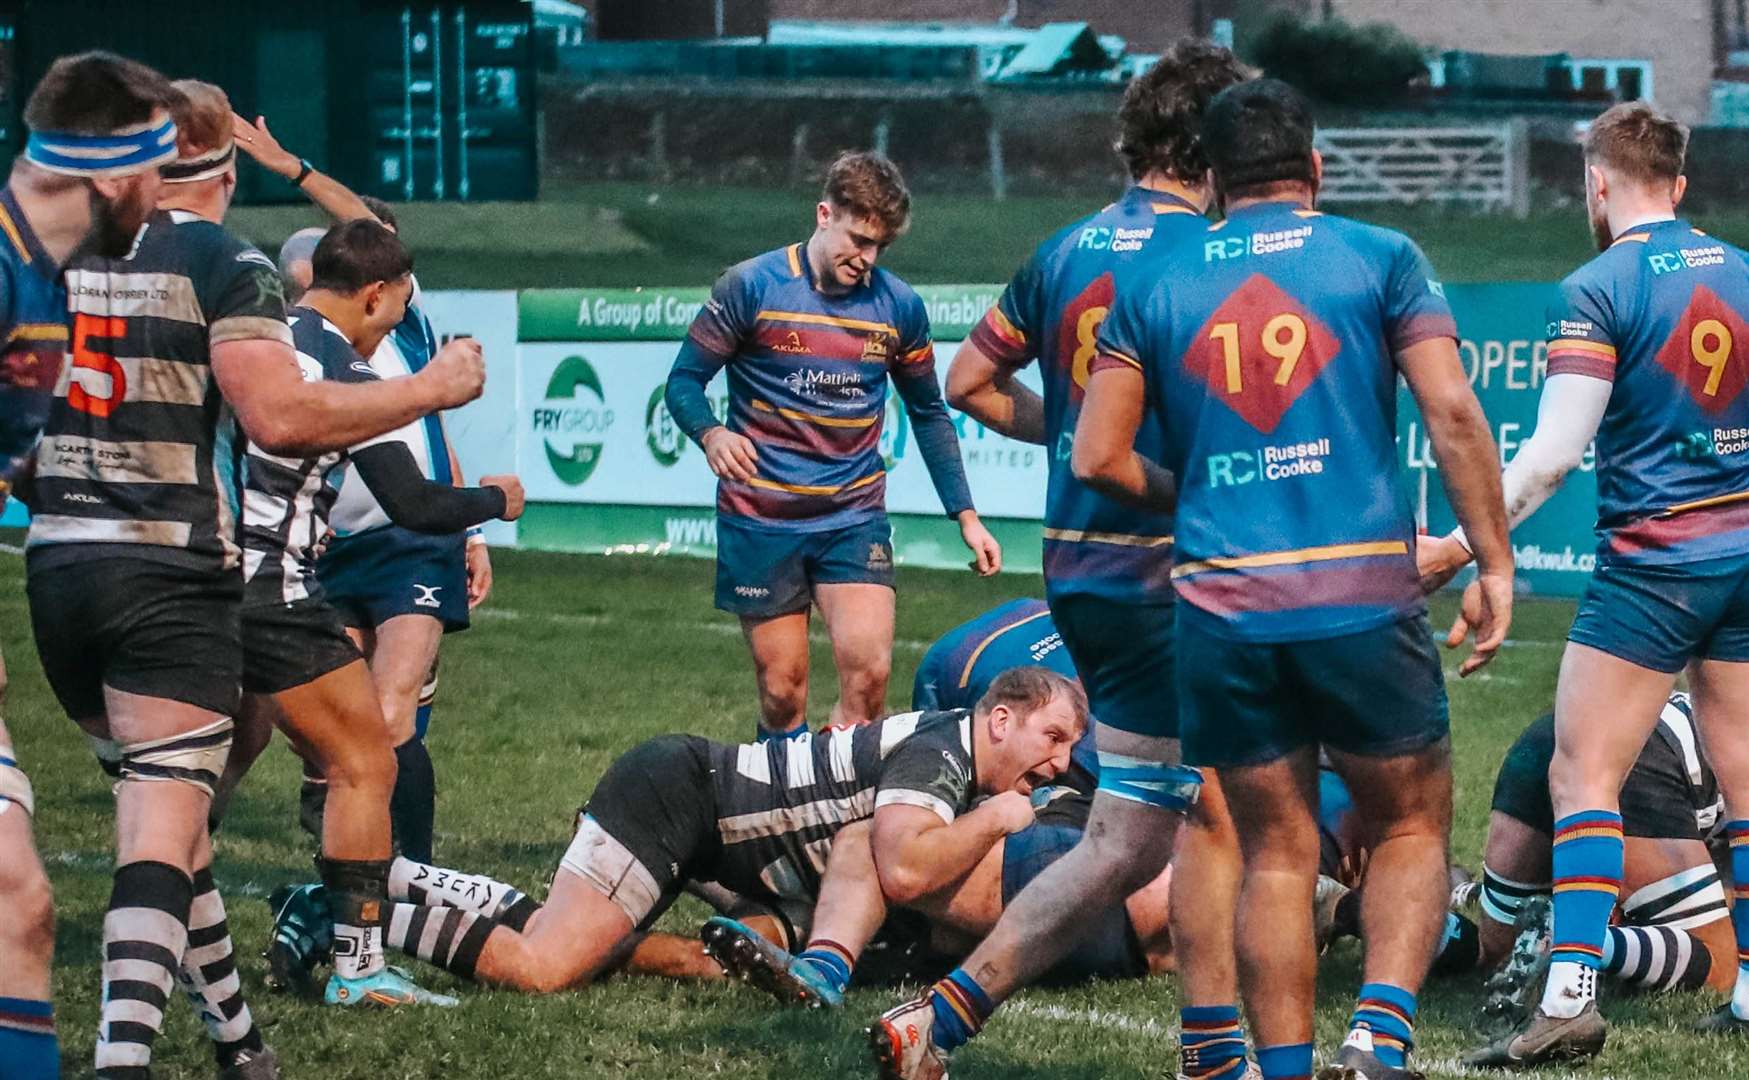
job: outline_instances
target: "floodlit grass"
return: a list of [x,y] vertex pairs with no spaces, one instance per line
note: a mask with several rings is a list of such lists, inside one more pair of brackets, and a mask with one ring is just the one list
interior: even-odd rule
[[[568,839],[573,815],[613,756],[658,732],[691,731],[730,741],[751,735],[755,713],[751,672],[735,624],[709,607],[711,565],[705,561],[499,552],[497,591],[470,631],[448,641],[431,746],[439,777],[437,858],[541,890]],[[296,769],[281,744],[263,756],[218,839],[217,877],[228,902],[250,1000],[291,1076],[383,1079],[436,1077],[789,1078],[867,1076],[857,1031],[894,997],[887,990],[858,990],[840,1014],[771,1013],[764,998],[738,986],[623,979],[542,1000],[466,987],[431,969],[420,969],[428,986],[461,993],[461,1008],[358,1015],[267,994],[257,956],[269,926],[264,895],[279,882],[310,877],[310,846],[295,826]],[[108,783],[48,693],[30,641],[19,557],[0,553],[0,633],[12,681],[7,718],[38,793],[37,837],[56,889],[59,916],[56,994],[68,1075],[88,1075],[99,997],[99,929],[108,891],[112,843]],[[1174,981],[1159,979],[1023,994],[955,1064],[956,1079],[1151,1080],[1173,1071]],[[1453,850],[1471,868],[1478,862],[1493,774],[1514,734],[1549,703],[1570,604],[1528,601],[1519,607],[1513,642],[1481,677],[1451,682],[1459,803]],[[1713,1004],[1709,997],[1685,995],[1608,1005],[1618,1023],[1592,1077],[1749,1076],[1749,1048],[1691,1039],[1682,1026]],[[1009,597],[1041,592],[1038,579],[903,569],[891,704],[905,703],[916,662],[935,635]],[[1455,1076],[1449,1064],[1468,1046],[1480,997],[1472,985],[1446,983],[1424,997],[1420,1062],[1434,1076]],[[173,1002],[155,1074],[167,1078],[209,1077],[211,1061],[192,1011]],[[1349,942],[1325,963],[1320,1049],[1334,1051],[1359,979],[1357,949]],[[823,722],[832,698],[829,653],[817,635],[811,720]],[[681,933],[695,928],[701,909],[685,900],[664,924]]]
[[[727,265],[806,236],[812,227],[813,194],[809,191],[617,183],[550,185],[544,200],[535,203],[411,204],[397,209],[404,235],[415,253],[422,282],[426,288],[502,288],[664,285],[708,285]],[[983,196],[923,193],[915,198],[913,227],[884,258],[895,271],[915,283],[993,283],[1006,281],[1037,244],[1060,227],[1102,206],[1118,193],[1099,190],[995,201]],[[1380,208],[1343,211],[1405,231],[1422,245],[1446,281],[1556,281],[1593,254],[1581,209],[1541,210],[1527,220],[1438,209]],[[291,231],[323,220],[314,209],[295,207],[242,207],[233,212],[231,225],[272,253]],[[1696,222],[1730,241],[1749,242],[1749,213],[1697,215]]]

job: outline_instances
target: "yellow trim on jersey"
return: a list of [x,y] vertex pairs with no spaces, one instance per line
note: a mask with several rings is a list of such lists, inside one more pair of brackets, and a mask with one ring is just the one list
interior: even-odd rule
[[799,252],[802,245],[798,243],[792,245],[786,249],[786,253],[792,278],[801,276],[802,270],[799,260]]
[[975,648],[968,659],[957,685],[963,689],[969,684],[969,678],[979,657],[996,638],[1013,629],[1049,615],[1049,611],[1045,610],[1034,614],[1000,629],[986,636]]
[[1170,546],[1174,540],[1173,536],[1151,536],[1050,528],[1045,528],[1042,533],[1043,539],[1067,542],[1091,542],[1147,548]]
[[1689,511],[1742,502],[1749,501],[1749,492],[1741,492],[1697,500],[1671,506],[1660,512],[1659,516],[1674,515]]
[[756,314],[756,320],[765,319],[823,325],[841,328],[884,332],[897,338],[898,332],[896,328],[888,324],[811,313],[762,310]]
[[1614,358],[1617,354],[1616,348],[1610,345],[1591,341],[1584,339],[1556,339],[1548,344],[1547,348],[1551,351],[1558,349],[1570,349],[1587,352],[1592,352],[1605,357]]
[[1309,209],[1298,209],[1293,212],[1295,216],[1302,218],[1313,218],[1323,216],[1322,212]]
[[1612,242],[1611,247],[1628,242],[1648,242],[1650,238],[1650,234],[1646,232],[1632,233],[1626,234]]
[[1138,360],[1108,347],[1100,351],[1098,355],[1110,357],[1124,362],[1134,367],[1137,371],[1145,374],[1145,369],[1142,363]]
[[883,469],[845,485],[828,486],[814,485],[791,485],[756,477],[745,482],[751,486],[797,494],[823,496],[854,490],[880,480],[885,474]]
[[14,246],[24,262],[28,264],[32,261],[32,257],[16,225],[4,207],[0,205],[0,227]]
[[1163,203],[1152,203],[1151,208],[1157,215],[1174,214],[1185,214],[1195,216],[1202,216],[1198,211],[1186,206]]
[[879,421],[879,417],[875,416],[860,418],[844,418],[824,416],[776,406],[762,400],[756,399],[751,402],[753,409],[770,413],[789,419],[801,421],[827,427],[864,428],[872,426]]
[[995,305],[987,312],[987,317],[993,319],[999,332],[1023,345],[1028,343],[1027,335],[1012,323],[1002,311],[999,305]]
[[1226,558],[1214,558],[1184,563],[1174,568],[1170,576],[1175,579],[1209,570],[1224,570],[1302,564],[1322,561],[1373,556],[1408,554],[1408,545],[1402,541],[1376,541],[1331,545]]
[[68,329],[64,324],[50,323],[28,323],[15,326],[7,338],[8,341],[28,340],[33,341],[65,341],[69,339]]

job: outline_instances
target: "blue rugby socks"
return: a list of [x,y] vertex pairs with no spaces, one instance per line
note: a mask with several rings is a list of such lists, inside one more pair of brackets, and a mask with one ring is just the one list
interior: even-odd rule
[[845,991],[851,979],[855,958],[847,948],[835,942],[824,939],[815,939],[809,943],[808,948],[795,958],[800,962],[806,963],[835,990],[841,993]]
[[60,1056],[51,1002],[0,996],[0,1061],[5,1063],[6,1075],[21,1080],[56,1080],[60,1075]]
[[1416,995],[1402,988],[1386,983],[1367,983],[1361,987],[1351,1022],[1349,1043],[1371,1051],[1387,1067],[1403,1069],[1413,1042],[1413,1028],[1417,1008]]
[[1738,972],[1731,1003],[1732,1012],[1737,1018],[1749,1020],[1749,820],[1732,820],[1726,827],[1730,848],[1730,866],[1733,884],[1732,919],[1738,953]]
[[932,986],[928,996],[934,1012],[933,1041],[940,1049],[950,1052],[962,1046],[979,1031],[997,1007],[979,985],[962,969],[957,968]]
[[1239,1080],[1246,1071],[1246,1046],[1237,1006],[1217,1006],[1186,1007],[1181,1010],[1180,1056],[1181,1060],[1180,1071],[1187,1080]]
[[1311,1042],[1257,1048],[1256,1056],[1258,1065],[1264,1080],[1311,1080],[1314,1048]]
[[1553,931],[1550,969],[1540,1008],[1548,1015],[1566,1019],[1577,1015],[1596,997],[1596,971],[1601,967],[1609,919],[1619,893],[1624,857],[1621,815],[1606,810],[1586,810],[1556,820],[1553,841]]

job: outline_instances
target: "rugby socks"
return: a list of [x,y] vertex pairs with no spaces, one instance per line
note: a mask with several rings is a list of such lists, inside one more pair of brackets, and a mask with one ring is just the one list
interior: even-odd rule
[[1405,989],[1386,983],[1367,983],[1361,987],[1351,1022],[1348,1044],[1370,1051],[1388,1068],[1403,1069],[1413,1042],[1413,1029],[1417,1008],[1415,995]]
[[1475,970],[1481,957],[1479,930],[1474,921],[1456,912],[1448,912],[1440,946],[1432,965],[1431,973],[1439,975],[1455,975]]
[[388,919],[387,941],[389,945],[463,978],[472,979],[480,956],[491,933],[500,924],[473,912],[451,907],[430,907],[404,903],[394,903]]
[[387,895],[390,900],[426,906],[442,906],[462,909],[494,919],[520,932],[540,905],[525,894],[510,885],[482,875],[474,875],[421,863],[403,856],[395,859],[390,868]]
[[1551,962],[1540,1009],[1551,1017],[1570,1018],[1578,1015],[1596,996],[1596,972],[1601,965],[1607,928],[1620,889],[1624,855],[1621,815],[1606,810],[1587,810],[1556,820],[1553,839],[1553,925]]
[[423,740],[416,735],[394,749],[398,770],[390,805],[390,814],[396,849],[408,858],[428,863],[432,860],[435,802],[435,777],[432,762]]
[[1749,1020],[1749,820],[1734,820],[1727,823],[1726,828],[1730,852],[1730,866],[1733,888],[1732,920],[1738,952],[1738,970],[1731,1002],[1732,1013],[1739,1019]]
[[122,865],[115,870],[109,907],[103,925],[102,1005],[95,1059],[98,1080],[148,1080],[152,1045],[162,1028],[166,1004],[181,958],[188,944],[187,926],[193,895],[193,882],[183,870],[162,862],[144,861]]
[[0,1062],[5,1062],[9,1077],[17,1076],[17,1080],[58,1080],[60,1073],[60,1056],[51,1002],[47,1001],[0,997]]
[[762,744],[778,740],[798,740],[809,733],[808,726],[804,723],[786,731],[774,731],[761,725],[756,730],[756,743]]
[[1601,970],[1621,981],[1648,990],[1692,990],[1704,986],[1711,969],[1711,955],[1708,949],[1685,931],[1665,926],[1610,926],[1607,932]]
[[224,906],[209,866],[196,871],[193,878],[193,894],[188,922],[187,947],[177,974],[177,982],[196,1009],[211,1040],[221,1068],[229,1065],[238,1052],[258,1053],[265,1047],[243,995]]
[[1256,1057],[1257,1063],[1264,1080],[1311,1080],[1314,1048],[1311,1042],[1257,1048]]
[[938,1048],[950,1052],[962,1046],[979,1031],[997,1007],[970,975],[957,968],[932,986],[928,996],[934,1015],[932,1038]]
[[389,865],[387,861],[340,860],[323,857],[318,862],[333,920],[333,968],[335,976],[351,980],[367,978],[384,968],[382,929]]
[[856,957],[846,947],[826,939],[816,939],[809,942],[808,948],[796,957],[797,961],[808,964],[835,990],[841,993],[849,986]]
[[1181,1009],[1180,1056],[1180,1073],[1188,1080],[1240,1080],[1247,1068],[1246,1049],[1238,1007],[1228,1005],[1220,1006],[1186,1007]]

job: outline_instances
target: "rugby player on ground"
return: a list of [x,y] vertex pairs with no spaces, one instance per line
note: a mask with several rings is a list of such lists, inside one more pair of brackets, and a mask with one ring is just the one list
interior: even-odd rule
[[[911,199],[896,165],[876,152],[842,154],[828,170],[812,237],[741,263],[722,275],[690,329],[667,382],[666,404],[678,425],[701,446],[718,481],[716,606],[739,617],[754,661],[761,711],[760,737],[798,737],[806,728],[809,607],[819,606],[832,645],[840,692],[830,717],[833,726],[868,723],[884,711],[895,615],[891,529],[885,514],[885,474],[880,445],[889,379],[909,414],[914,436],[947,514],[957,521],[978,573],[989,576],[1000,568],[1000,548],[973,510],[956,436],[936,378],[928,318],[920,297],[875,261],[908,226]],[[705,387],[726,366],[730,405],[726,422],[713,414]]]
[[[1458,356],[1455,324],[1425,258],[1405,236],[1313,210],[1322,167],[1305,98],[1282,82],[1262,79],[1226,90],[1207,108],[1202,139],[1227,216],[1198,242],[1168,251],[1154,270],[1159,281],[1121,292],[1102,330],[1074,447],[1075,472],[1114,494],[1176,506],[1177,667],[1188,762],[1218,768],[1245,854],[1237,936],[1240,980],[1264,1078],[1310,1076],[1316,963],[1312,911],[1319,843],[1316,776],[1321,748],[1344,779],[1373,835],[1363,900],[1364,980],[1348,1037],[1324,1077],[1394,1080],[1406,1076],[1416,1005],[1447,911],[1451,772],[1444,676],[1429,633],[1414,553],[1415,525],[1399,489],[1395,442],[1396,381],[1404,377],[1432,436],[1451,503],[1483,556],[1476,650],[1461,669],[1469,673],[1491,658],[1508,631],[1512,576],[1494,442]],[[1168,475],[1132,448],[1134,433],[1150,412],[1166,430]]]
[[[58,59],[26,101],[23,116],[31,136],[25,153],[16,160],[0,197],[0,430],[0,507],[15,480],[26,482],[27,461],[44,424],[68,346],[67,297],[60,268],[77,249],[121,255],[155,203],[160,184],[159,165],[175,158],[174,135],[162,127],[173,93],[167,80],[150,68],[111,54],[94,52]],[[54,939],[51,889],[32,840],[33,791],[0,717],[0,906],[7,914],[0,922],[0,1061],[21,1080],[44,1080],[60,1075],[59,1051],[50,1001],[50,970]],[[4,702],[7,675],[0,659],[0,705]]]
[[[1748,367],[1737,346],[1749,346],[1749,265],[1743,253],[1679,220],[1687,129],[1645,102],[1612,107],[1590,125],[1583,140],[1588,218],[1601,254],[1564,280],[1548,319],[1548,365],[1535,432],[1509,463],[1503,480],[1512,523],[1522,522],[1550,496],[1596,438],[1599,553],[1562,659],[1555,704],[1555,749],[1548,776],[1553,810],[1553,948],[1541,1004],[1516,1032],[1477,1056],[1483,1062],[1519,1066],[1592,1057],[1604,1044],[1607,1029],[1596,1005],[1596,983],[1623,877],[1624,845],[1620,795],[1679,673],[1688,664],[1696,717],[1727,804],[1733,880],[1749,881],[1749,460],[1729,432],[1749,429]],[[1715,1031],[1749,1031],[1749,962],[1741,961],[1733,999],[1702,1026]],[[1462,535],[1428,542],[1422,565],[1432,578],[1446,577],[1467,558]],[[1749,957],[1749,890],[1738,890],[1733,916],[1740,957]],[[1456,633],[1472,615],[1474,595],[1466,591]]]
[[[552,992],[582,984],[620,965],[689,880],[717,882],[738,895],[769,901],[811,901],[817,895],[833,838],[871,816],[898,828],[893,871],[925,893],[938,890],[974,869],[996,839],[1023,829],[1034,820],[1029,795],[1067,770],[1070,748],[1086,727],[1085,700],[1077,683],[1040,668],[1023,668],[1003,674],[973,711],[900,714],[875,723],[758,744],[724,745],[693,736],[665,736],[637,746],[610,765],[581,814],[544,906],[489,878],[397,859],[390,880],[396,903],[389,919],[389,944],[468,979],[531,992]],[[928,817],[902,822],[894,810],[920,810]],[[679,948],[697,954],[697,940],[674,939]]]
[[[232,966],[222,906],[211,881],[207,821],[212,789],[225,765],[244,672],[240,621],[243,585],[232,479],[235,463],[231,415],[253,443],[275,454],[317,454],[349,446],[431,411],[473,399],[484,376],[478,355],[455,355],[417,382],[352,386],[305,381],[295,359],[274,264],[219,225],[234,188],[228,106],[219,118],[182,98],[175,109],[184,129],[174,172],[191,181],[168,191],[129,251],[78,255],[67,271],[74,369],[58,388],[37,458],[26,573],[33,628],[49,682],[66,713],[95,738],[116,769],[117,861],[104,938],[106,955],[97,1076],[134,1078],[145,1075],[170,986],[185,957],[217,972]],[[233,973],[216,984],[194,985],[208,1003],[208,1033],[225,1042],[242,1024]]]
[[[1161,253],[1202,238],[1211,194],[1198,132],[1208,99],[1245,77],[1232,53],[1205,42],[1179,42],[1127,89],[1120,111],[1120,149],[1134,183],[1117,203],[1056,233],[1023,266],[955,359],[947,383],[953,403],[1003,434],[1047,446],[1049,463],[1043,561],[1049,607],[1089,694],[1100,768],[1089,827],[1078,846],[1023,890],[973,956],[921,997],[889,1012],[870,1029],[871,1044],[884,1076],[928,1077],[945,1070],[945,1055],[974,1035],[998,1004],[1074,948],[1087,911],[1109,910],[1160,875],[1172,857],[1177,824],[1198,801],[1204,778],[1182,762],[1177,702],[1173,694],[1172,514],[1170,504],[1144,509],[1112,500],[1079,480],[1070,469],[1071,449],[1101,322],[1127,279],[1151,275]],[[1236,1005],[1231,913],[1238,869],[1236,843],[1217,791],[1211,786],[1190,830],[1187,860],[1204,902],[1175,908],[1174,942],[1184,954],[1183,1061],[1192,1075],[1231,1080],[1247,1068]],[[1162,449],[1162,431],[1152,419],[1135,434],[1144,453],[1155,458]],[[1015,375],[1035,359],[1040,364],[1043,398],[1020,385]],[[903,1036],[913,1029],[934,1034],[914,1041]]]

